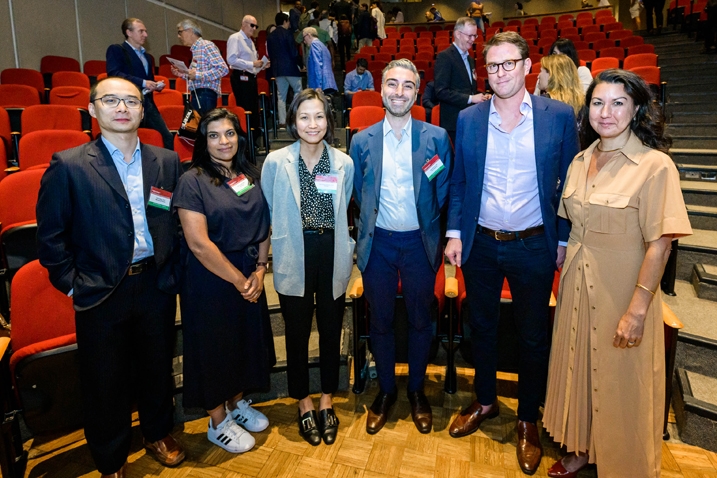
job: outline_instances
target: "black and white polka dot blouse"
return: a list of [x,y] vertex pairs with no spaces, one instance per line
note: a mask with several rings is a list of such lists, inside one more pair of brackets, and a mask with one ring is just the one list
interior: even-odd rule
[[299,175],[301,192],[300,196],[301,202],[301,212],[303,227],[305,229],[316,229],[321,228],[334,229],[335,225],[333,209],[333,203],[332,194],[328,193],[320,193],[317,188],[315,182],[316,175],[324,175],[330,173],[330,163],[327,148],[324,148],[319,161],[311,173],[300,155],[299,160]]

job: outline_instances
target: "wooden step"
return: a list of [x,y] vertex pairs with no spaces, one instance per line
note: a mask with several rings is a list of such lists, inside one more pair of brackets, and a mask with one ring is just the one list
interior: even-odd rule
[[717,452],[717,413],[717,378],[707,376],[683,369],[677,369],[676,374],[677,387],[673,387],[673,405],[681,440],[688,444],[701,447],[710,451]]

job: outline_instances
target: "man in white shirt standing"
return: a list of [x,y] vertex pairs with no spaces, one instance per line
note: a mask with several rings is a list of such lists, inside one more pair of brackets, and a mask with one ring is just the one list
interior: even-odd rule
[[[230,81],[237,105],[252,113],[258,119],[258,102],[257,73],[269,65],[268,62],[265,66],[259,57],[252,38],[258,27],[256,18],[247,14],[242,21],[242,26],[240,31],[230,36],[227,42],[227,63],[231,70]],[[258,135],[258,127],[253,134]]]
[[539,406],[545,395],[549,355],[549,303],[555,270],[563,265],[570,223],[557,217],[557,211],[568,166],[579,149],[575,117],[572,109],[563,103],[527,94],[524,78],[531,70],[528,44],[515,32],[504,32],[496,35],[485,44],[484,53],[490,85],[494,92],[492,99],[462,111],[458,118],[456,137],[456,162],[451,180],[446,255],[452,264],[461,266],[471,304],[469,315],[475,371],[474,387],[477,399],[457,416],[449,428],[450,436],[462,437],[475,432],[483,420],[497,417],[499,413],[496,390],[497,340],[502,284],[507,277],[511,292],[520,349],[517,459],[525,474],[534,474],[543,455],[536,423],[539,417]]

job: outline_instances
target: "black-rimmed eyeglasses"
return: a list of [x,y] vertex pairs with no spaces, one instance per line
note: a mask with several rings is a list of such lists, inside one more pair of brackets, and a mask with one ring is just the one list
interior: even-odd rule
[[494,74],[498,72],[499,67],[503,66],[502,67],[505,72],[512,71],[516,68],[518,62],[525,60],[522,58],[518,59],[510,59],[500,63],[489,63],[484,66],[489,74]]
[[124,102],[125,106],[129,109],[138,109],[142,105],[142,101],[136,97],[119,98],[115,96],[108,95],[98,98],[92,99],[91,102],[99,100],[102,104],[104,106],[112,108],[119,106],[120,102]]

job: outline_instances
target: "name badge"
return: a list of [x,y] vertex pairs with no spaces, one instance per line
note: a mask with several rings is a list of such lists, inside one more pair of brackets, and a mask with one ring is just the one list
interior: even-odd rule
[[437,154],[428,161],[422,166],[422,168],[429,181],[430,181],[436,176],[444,169],[444,165]]
[[338,177],[334,174],[329,174],[327,175],[317,175],[315,178],[315,184],[317,188],[318,192],[323,193],[329,194],[333,194],[337,193],[338,187]]
[[244,174],[241,174],[236,177],[228,182],[228,184],[235,193],[239,196],[241,196],[248,191],[254,187],[254,184],[251,184]]
[[153,186],[150,190],[150,195],[148,205],[151,206],[166,210],[170,210],[171,201],[172,197],[172,193],[168,191],[163,190]]
[[246,75],[240,75],[240,81],[248,82],[249,80],[248,76]]

